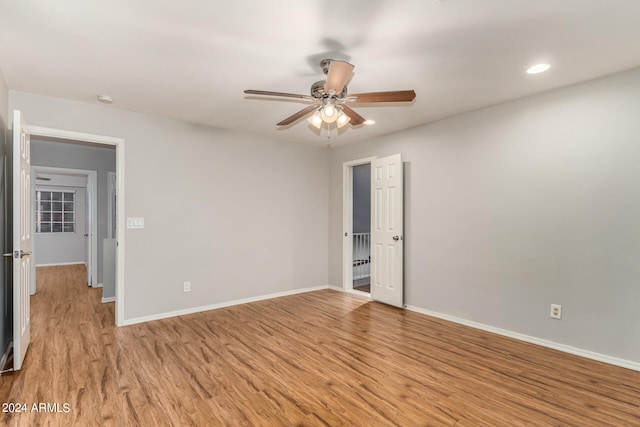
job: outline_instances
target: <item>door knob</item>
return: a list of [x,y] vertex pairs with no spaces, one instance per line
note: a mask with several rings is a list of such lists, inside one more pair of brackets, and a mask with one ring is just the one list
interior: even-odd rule
[[17,251],[10,253],[4,253],[3,256],[9,258],[14,258],[12,257],[19,258],[17,257],[22,258],[25,256],[29,256],[33,254],[31,252],[27,252],[20,250],[19,252]]
[[396,241],[400,240],[400,237],[398,236],[393,236],[393,240]]

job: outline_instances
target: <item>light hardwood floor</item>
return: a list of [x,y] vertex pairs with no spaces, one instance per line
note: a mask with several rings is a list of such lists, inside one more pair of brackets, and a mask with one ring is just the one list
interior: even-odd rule
[[640,426],[640,373],[595,362],[368,301],[332,290],[319,291],[121,328],[113,327],[113,304],[100,303],[101,291],[86,287],[82,267],[49,267],[38,269],[38,294],[32,297],[32,342],[22,372],[0,376],[0,401],[9,402],[70,404],[70,413],[0,413],[0,425],[17,426],[58,425],[101,426],[156,425],[234,426],[321,425],[378,426],[388,425],[479,426]]

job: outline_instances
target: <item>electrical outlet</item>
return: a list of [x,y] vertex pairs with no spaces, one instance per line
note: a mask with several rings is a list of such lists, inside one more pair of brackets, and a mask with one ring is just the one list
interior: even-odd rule
[[561,319],[562,311],[562,306],[557,304],[551,304],[550,317],[553,318],[557,319]]
[[189,281],[185,281],[183,285],[183,290],[186,294],[186,292],[191,292],[191,282]]

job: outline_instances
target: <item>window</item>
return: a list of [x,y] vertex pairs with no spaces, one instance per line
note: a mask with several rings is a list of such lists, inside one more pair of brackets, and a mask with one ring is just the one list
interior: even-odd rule
[[75,193],[64,191],[52,191],[36,190],[36,233],[52,233],[75,232]]

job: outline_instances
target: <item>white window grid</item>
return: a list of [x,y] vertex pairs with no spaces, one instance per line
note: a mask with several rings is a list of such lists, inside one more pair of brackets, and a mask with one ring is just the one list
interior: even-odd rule
[[36,233],[75,233],[75,192],[71,191],[43,190],[36,190]]

